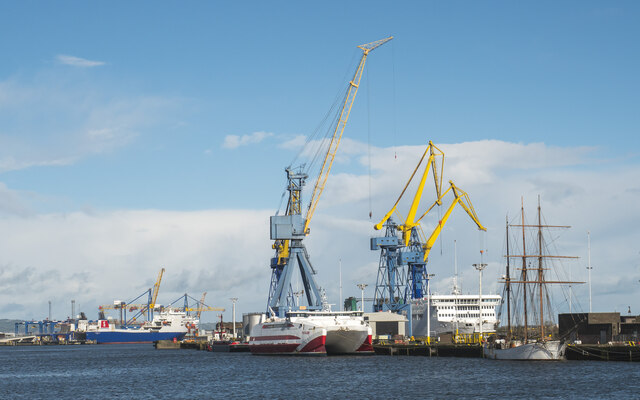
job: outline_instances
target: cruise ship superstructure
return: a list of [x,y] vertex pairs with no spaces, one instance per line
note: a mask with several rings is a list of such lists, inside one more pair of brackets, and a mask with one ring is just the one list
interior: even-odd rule
[[482,320],[482,327],[480,331],[480,296],[476,294],[432,294],[430,297],[431,309],[427,312],[428,297],[412,300],[412,336],[427,336],[427,317],[430,316],[431,320],[430,326],[431,336],[436,336],[442,333],[472,334],[478,332],[488,333],[495,332],[497,322],[496,309],[501,301],[501,296],[494,294],[481,294]]

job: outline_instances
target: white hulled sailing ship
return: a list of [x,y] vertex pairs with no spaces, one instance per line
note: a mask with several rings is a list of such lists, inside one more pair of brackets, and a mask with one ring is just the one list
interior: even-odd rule
[[[565,342],[551,338],[550,329],[544,322],[553,320],[551,304],[548,288],[549,284],[563,284],[582,283],[548,279],[552,272],[557,278],[561,275],[550,260],[575,257],[551,255],[543,234],[543,229],[554,228],[569,228],[569,226],[542,225],[540,201],[538,197],[537,224],[526,224],[523,204],[521,210],[521,224],[507,224],[506,257],[506,272],[501,281],[504,285],[505,299],[501,311],[506,311],[507,322],[506,338],[486,343],[483,350],[486,358],[501,360],[564,360]],[[509,239],[509,227],[516,227],[522,233],[521,254],[510,254]],[[512,276],[511,259],[522,260],[515,279]],[[527,232],[535,234],[532,252],[527,245]]]

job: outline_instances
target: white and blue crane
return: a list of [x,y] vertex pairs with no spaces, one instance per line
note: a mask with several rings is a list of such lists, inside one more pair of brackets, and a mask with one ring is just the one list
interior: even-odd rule
[[[442,193],[442,185],[444,166],[444,153],[430,141],[425,151],[393,207],[374,228],[378,230],[385,229],[385,236],[371,238],[371,250],[380,250],[379,265],[373,307],[373,311],[388,311],[410,315],[411,300],[425,298],[429,276],[427,269],[428,258],[432,248],[456,205],[460,205],[472,219],[480,230],[487,231],[479,220],[467,194],[450,181],[448,189]],[[438,222],[435,229],[427,239],[423,232],[419,223],[436,205],[440,206],[444,198],[450,191],[455,198]],[[425,159],[426,165],[405,219],[396,208]],[[417,212],[430,169],[435,183],[436,201],[416,220]],[[392,219],[394,215],[401,222],[397,223]]]
[[[302,215],[302,191],[309,176],[304,164],[295,168],[290,166],[286,168],[288,200],[284,215],[277,214],[270,218],[270,235],[276,254],[271,260],[272,275],[266,311],[282,317],[286,311],[296,308],[314,310],[321,310],[323,306],[323,294],[314,277],[316,272],[312,266],[303,240],[310,232],[309,226],[328,178],[334,160],[357,93],[367,57],[370,52],[393,38],[389,37],[384,39],[358,46],[362,51],[362,56],[353,77],[349,82],[342,106],[326,139],[319,142],[329,144],[325,154],[306,213]],[[292,278],[294,271],[299,271],[307,306],[300,306],[294,298],[296,294],[292,287]]]

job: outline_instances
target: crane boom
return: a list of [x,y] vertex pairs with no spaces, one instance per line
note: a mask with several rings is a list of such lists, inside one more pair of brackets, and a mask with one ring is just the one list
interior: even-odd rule
[[351,109],[357,93],[364,68],[368,54],[376,48],[393,39],[391,36],[384,39],[369,43],[357,46],[358,48],[362,49],[363,53],[358,66],[352,80],[350,81],[338,122],[334,128],[334,132],[329,144],[329,148],[324,158],[321,170],[316,182],[305,219],[304,230],[305,236],[309,231],[309,225],[318,203],[328,177],[347,122],[350,114]]
[[467,193],[455,186],[453,182],[449,180],[450,188],[443,194],[443,198],[451,189],[454,195],[454,199],[442,218],[424,245],[424,261],[427,262],[429,254],[434,244],[441,232],[443,227],[447,221],[456,205],[460,204],[467,213],[476,224],[480,230],[486,231],[486,228],[480,223]]
[[207,294],[207,292],[204,292],[198,304],[198,309],[196,313],[196,316],[198,320],[200,319],[202,311],[203,311],[204,303],[205,298]]
[[152,298],[149,308],[152,310],[154,309],[159,291],[159,289],[161,282],[163,274],[165,272],[165,268],[161,268],[156,281],[153,287]]
[[[433,207],[432,205],[418,220],[414,221],[415,217],[422,195],[425,183],[430,169],[432,169],[437,199],[435,204],[441,204],[441,191],[444,163],[444,153],[430,141],[427,147],[421,158],[397,200],[391,209],[378,224],[374,225],[375,230],[381,230],[385,222],[396,212],[396,208],[428,153],[429,154],[425,168],[409,211],[404,223],[398,225],[398,230],[403,231],[403,239],[406,247],[408,245],[411,235],[411,230],[419,224],[419,220],[423,218]],[[439,167],[437,162],[438,158],[441,159]]]

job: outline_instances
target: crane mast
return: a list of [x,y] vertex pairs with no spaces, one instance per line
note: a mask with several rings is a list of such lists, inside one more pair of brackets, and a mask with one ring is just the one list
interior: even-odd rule
[[299,270],[303,290],[308,306],[300,307],[315,310],[323,309],[323,293],[313,277],[316,273],[311,264],[307,250],[302,241],[310,232],[309,226],[325,186],[358,90],[366,61],[370,52],[393,38],[389,37],[381,40],[358,46],[362,51],[362,56],[353,77],[348,83],[348,87],[337,122],[333,128],[333,132],[318,176],[316,181],[306,214],[303,218],[301,205],[302,191],[308,177],[302,166],[297,168],[288,167],[285,169],[288,182],[287,189],[289,196],[285,215],[276,215],[271,217],[270,221],[271,239],[275,241],[272,247],[276,250],[276,256],[271,259],[272,276],[267,305],[267,311],[282,316],[287,310],[299,306],[295,304],[291,283],[293,270]]

